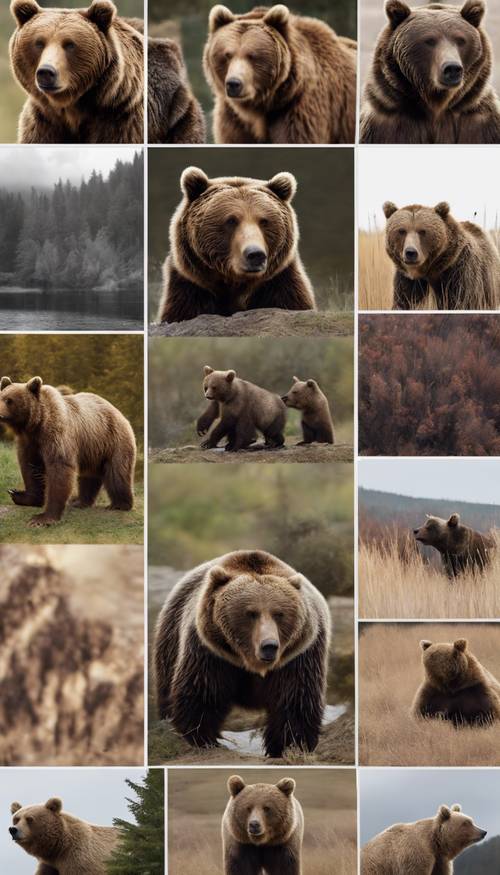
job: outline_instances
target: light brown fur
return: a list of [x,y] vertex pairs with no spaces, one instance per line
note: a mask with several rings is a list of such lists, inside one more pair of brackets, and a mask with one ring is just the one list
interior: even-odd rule
[[301,445],[316,442],[334,444],[335,440],[333,423],[328,400],[315,380],[311,379],[302,382],[294,375],[292,387],[282,399],[287,407],[298,409],[302,412],[301,422],[303,433],[303,440],[297,444]]

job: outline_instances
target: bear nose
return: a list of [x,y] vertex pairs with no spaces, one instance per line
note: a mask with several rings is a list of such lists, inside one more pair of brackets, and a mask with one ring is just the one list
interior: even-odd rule
[[414,535],[417,535],[419,530],[418,529],[414,529],[413,531]]
[[275,659],[277,652],[279,648],[279,644],[277,641],[270,639],[263,641],[260,646],[260,658],[264,661],[272,661]]
[[10,835],[14,838],[18,835],[17,834],[18,831],[16,827],[10,827],[9,830]]
[[485,830],[481,830],[481,838],[485,838],[486,834],[487,836],[487,831]]
[[226,82],[226,92],[229,97],[237,97],[241,94],[243,87],[243,82],[239,79],[235,77],[230,77]]
[[415,263],[418,259],[418,250],[413,247],[407,247],[404,252],[405,262],[410,263]]
[[444,85],[449,86],[455,86],[461,83],[463,75],[463,69],[462,65],[455,62],[444,63],[441,69],[441,80]]
[[250,271],[260,271],[264,269],[267,263],[267,256],[264,250],[259,247],[254,245],[255,246],[248,246],[243,253],[246,269]]
[[50,65],[45,65],[38,68],[36,75],[38,85],[43,89],[50,90],[56,87],[57,79],[57,72],[55,68]]
[[261,826],[260,822],[256,820],[253,820],[249,822],[249,830],[250,834],[255,835],[259,835],[261,832]]

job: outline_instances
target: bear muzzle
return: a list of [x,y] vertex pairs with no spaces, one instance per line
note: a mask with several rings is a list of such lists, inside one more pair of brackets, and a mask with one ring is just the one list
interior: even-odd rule
[[11,836],[14,841],[18,841],[20,840],[22,836],[19,829],[18,828],[13,826],[9,828],[9,832]]
[[274,639],[268,639],[261,642],[259,650],[259,658],[264,662],[274,662],[278,654],[279,648],[279,642]]
[[459,63],[454,61],[452,62],[445,62],[441,67],[439,81],[440,79],[440,84],[446,88],[455,88],[461,85],[463,80],[464,71],[463,66]]
[[404,258],[405,264],[414,265],[418,263],[419,259],[419,253],[417,249],[411,246],[406,246],[404,252]]
[[255,245],[251,245],[246,247],[243,253],[243,266],[246,273],[260,273],[265,271],[267,267],[267,253],[260,247]]
[[228,97],[233,98],[238,98],[241,96],[243,89],[243,84],[242,80],[236,77],[232,77],[227,79],[225,83],[226,93]]
[[44,64],[39,67],[36,72],[36,82],[38,89],[44,93],[53,93],[60,90],[59,78],[57,70],[51,64]]
[[264,834],[264,830],[262,825],[260,821],[256,819],[251,819],[248,824],[248,834],[252,839],[256,839],[261,838]]

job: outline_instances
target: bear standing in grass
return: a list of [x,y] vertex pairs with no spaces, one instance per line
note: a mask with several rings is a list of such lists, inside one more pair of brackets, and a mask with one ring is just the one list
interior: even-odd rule
[[13,840],[27,853],[37,859],[39,864],[35,875],[106,875],[107,870],[106,863],[117,845],[119,834],[117,828],[96,826],[67,813],[62,810],[62,801],[57,798],[51,798],[44,804],[22,806],[17,802],[12,803],[13,824],[9,830]]
[[500,102],[491,84],[492,52],[490,41],[481,24],[486,8],[483,0],[467,0],[461,7],[437,2],[412,9],[404,0],[386,0],[387,25],[379,37],[365,91],[361,114],[360,142],[389,144],[480,143],[500,143]]
[[434,294],[438,309],[497,309],[500,304],[500,257],[491,237],[477,225],[470,222],[459,222],[454,219],[446,202],[441,202],[434,208],[417,205],[407,206],[399,209],[392,202],[387,202],[382,206],[387,220],[386,233],[386,251],[395,265],[393,309],[414,309],[425,302],[430,288]]
[[443,567],[452,582],[458,575],[471,571],[482,572],[491,561],[496,545],[494,538],[480,533],[460,523],[460,517],[458,513],[454,513],[446,520],[428,515],[427,520],[423,526],[413,530],[416,539],[424,546],[429,546],[438,550],[441,555]]
[[302,875],[301,857],[304,827],[303,809],[294,794],[296,783],[292,778],[283,777],[276,785],[261,783],[247,785],[240,776],[233,776],[228,781],[229,799],[222,820],[224,875],[260,875],[264,872],[268,875]]
[[18,459],[25,487],[23,491],[10,489],[11,498],[16,505],[45,508],[44,512],[32,518],[30,526],[47,526],[60,521],[74,488],[78,483],[78,498],[73,502],[73,506],[84,508],[94,504],[102,487],[106,489],[111,502],[110,510],[131,510],[133,506],[133,485],[136,456],[136,441],[131,425],[119,410],[98,395],[87,393],[64,395],[51,386],[44,386],[41,378],[36,376],[25,384],[13,383],[9,377],[2,377],[0,384],[0,421],[10,426],[16,437]]
[[10,41],[11,64],[15,77],[28,96],[20,118],[18,140],[22,143],[142,143],[144,139],[144,113],[143,38],[137,21],[118,17],[115,5],[109,0],[94,0],[88,9],[61,10],[41,8],[35,0],[12,0],[11,9],[18,25]]
[[461,812],[461,805],[454,805],[450,808],[445,805],[441,805],[435,817],[420,820],[413,823],[401,823],[395,824],[376,836],[364,846],[361,855],[361,875],[408,875],[413,872],[417,875],[453,875],[453,860],[468,847],[484,839],[487,833],[475,825],[472,819]]
[[334,444],[334,427],[327,398],[321,390],[317,382],[312,379],[301,381],[294,375],[292,387],[282,399],[287,407],[297,409],[302,412],[301,424],[303,432],[303,440],[296,445],[303,445],[315,442]]
[[210,747],[217,744],[233,706],[249,710],[266,712],[264,739],[265,753],[271,757],[281,757],[288,747],[310,752],[317,746],[324,709],[330,632],[329,608],[321,593],[302,575],[277,558],[263,551],[236,551],[201,565],[184,576],[169,595],[158,619],[154,649],[157,698],[160,718],[170,718],[176,731],[193,746]]
[[215,94],[214,139],[216,143],[250,144],[255,143],[286,144],[310,144],[353,143],[355,138],[356,100],[356,43],[349,39],[340,37],[322,21],[291,14],[286,6],[279,4],[270,8],[258,7],[244,15],[235,15],[224,6],[218,5],[212,9],[209,18],[209,34],[204,54],[205,75]]
[[487,725],[500,718],[500,683],[479,661],[468,649],[466,639],[459,639],[452,643],[436,643],[426,640],[420,641],[425,678],[416,695],[412,707],[412,712],[415,717],[436,718],[451,721],[457,728],[466,725]]
[[192,319],[201,314],[231,315],[239,311],[273,307],[290,310],[307,310],[315,308],[314,294],[298,253],[299,232],[295,212],[291,204],[296,190],[296,179],[287,172],[277,173],[270,181],[234,177],[208,178],[202,170],[190,166],[182,173],[181,186],[184,197],[173,216],[170,227],[170,253],[164,265],[164,288],[158,316],[160,322],[176,322]]

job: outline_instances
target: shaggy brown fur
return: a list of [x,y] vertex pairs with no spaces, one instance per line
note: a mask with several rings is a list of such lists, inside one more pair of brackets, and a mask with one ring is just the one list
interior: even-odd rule
[[500,684],[492,674],[484,668],[476,657],[468,651],[466,639],[459,639],[452,643],[433,643],[426,640],[420,641],[425,678],[415,697],[412,707],[412,712],[415,717],[437,718],[451,721],[455,726],[488,724],[500,718]]
[[209,18],[209,34],[204,53],[204,71],[215,96],[214,125],[214,140],[218,143],[324,144],[331,143],[354,143],[355,134],[356,100],[356,43],[349,39],[340,37],[324,23],[316,19],[292,15],[286,6],[280,4],[271,8],[257,7],[247,14],[235,15],[224,6],[218,5],[212,9]]
[[500,143],[500,102],[491,85],[492,51],[489,39],[481,24],[485,9],[484,0],[466,0],[462,6],[435,3],[412,9],[404,0],[387,0],[386,9],[388,24],[379,36],[370,73],[365,90],[361,116],[360,142],[368,143]]
[[298,254],[299,233],[295,213],[291,202],[296,190],[296,180],[291,174],[283,172],[274,176],[269,182],[239,177],[208,178],[199,168],[189,167],[182,173],[181,186],[184,197],[173,216],[170,227],[170,253],[164,265],[164,288],[158,316],[159,322],[180,322],[206,313],[228,316],[240,311],[261,308],[278,308],[292,310],[307,310],[315,308],[314,294]]
[[233,706],[267,711],[264,739],[267,756],[278,757],[292,744],[304,750],[314,750],[317,744],[324,709],[330,622],[329,609],[322,595],[307,579],[270,554],[260,551],[236,551],[203,564],[187,574],[172,590],[158,619],[154,649],[157,699],[160,717],[171,719],[176,730],[193,746],[215,746]]
[[443,566],[449,578],[453,581],[458,575],[471,571],[483,571],[493,558],[495,547],[495,542],[493,537],[482,534],[460,523],[460,517],[458,513],[454,513],[446,520],[429,515],[424,525],[414,530],[415,539],[425,546],[434,547],[441,555]]
[[137,28],[137,21],[118,17],[116,8],[110,0],[94,0],[88,9],[72,10],[42,8],[33,0],[12,0],[11,9],[18,25],[10,41],[10,58],[14,76],[28,95],[19,122],[18,141],[24,143],[141,143],[144,139],[144,78],[143,37]]
[[233,776],[228,780],[229,799],[222,820],[224,875],[260,875],[263,871],[270,875],[302,875],[301,857],[304,828],[304,821],[302,807],[294,795],[295,781],[290,778],[282,778],[276,785],[263,783],[246,785],[241,777]]
[[183,144],[193,144],[204,143],[206,138],[206,126],[201,106],[192,93],[187,77],[187,73],[180,47],[171,39],[149,38],[148,44],[148,143]]
[[13,383],[9,377],[2,377],[0,384],[0,421],[10,426],[16,435],[18,459],[26,490],[11,489],[10,493],[15,505],[46,508],[44,512],[32,518],[30,526],[46,526],[60,521],[78,479],[78,499],[72,504],[77,507],[92,507],[103,485],[111,501],[110,510],[130,510],[133,506],[133,484],[136,455],[135,437],[129,422],[116,408],[103,398],[90,393],[63,395],[51,386],[43,386],[41,377],[33,377],[27,384]]
[[297,444],[302,445],[316,442],[334,444],[334,427],[327,398],[321,390],[317,382],[312,379],[301,381],[294,375],[292,387],[282,399],[287,407],[298,409],[302,412],[301,422],[303,433],[303,440]]
[[[204,372],[203,391],[210,404],[197,422],[197,433],[204,436],[211,428],[209,435],[201,444],[202,449],[215,448],[223,437],[227,437],[226,451],[234,452],[246,448],[255,441],[257,430],[264,435],[266,447],[283,447],[286,409],[282,400],[276,395],[252,383],[237,378],[234,370],[224,371],[216,371],[205,365]],[[214,421],[216,425],[212,428]]]
[[435,817],[421,820],[411,823],[399,823],[393,825],[375,837],[364,846],[361,856],[361,875],[408,875],[412,873],[420,875],[453,875],[453,860],[466,848],[482,840],[486,835],[486,831],[478,828],[470,817],[462,814],[460,805],[455,804],[450,808],[445,805],[441,805]]
[[67,813],[62,810],[62,801],[57,798],[51,798],[45,804],[22,806],[17,802],[12,803],[11,808],[13,819],[10,831],[13,840],[30,855],[36,858],[40,864],[36,875],[45,875],[53,869],[60,875],[106,875],[107,871],[106,863],[118,842],[119,832],[117,828],[96,826]]
[[425,300],[430,287],[434,293],[439,309],[497,309],[500,304],[500,256],[489,235],[478,226],[470,222],[457,222],[450,213],[450,206],[443,201],[434,208],[417,205],[411,205],[398,209],[394,203],[386,202],[383,207],[387,219],[386,234],[386,251],[396,266],[393,309],[414,309]]

